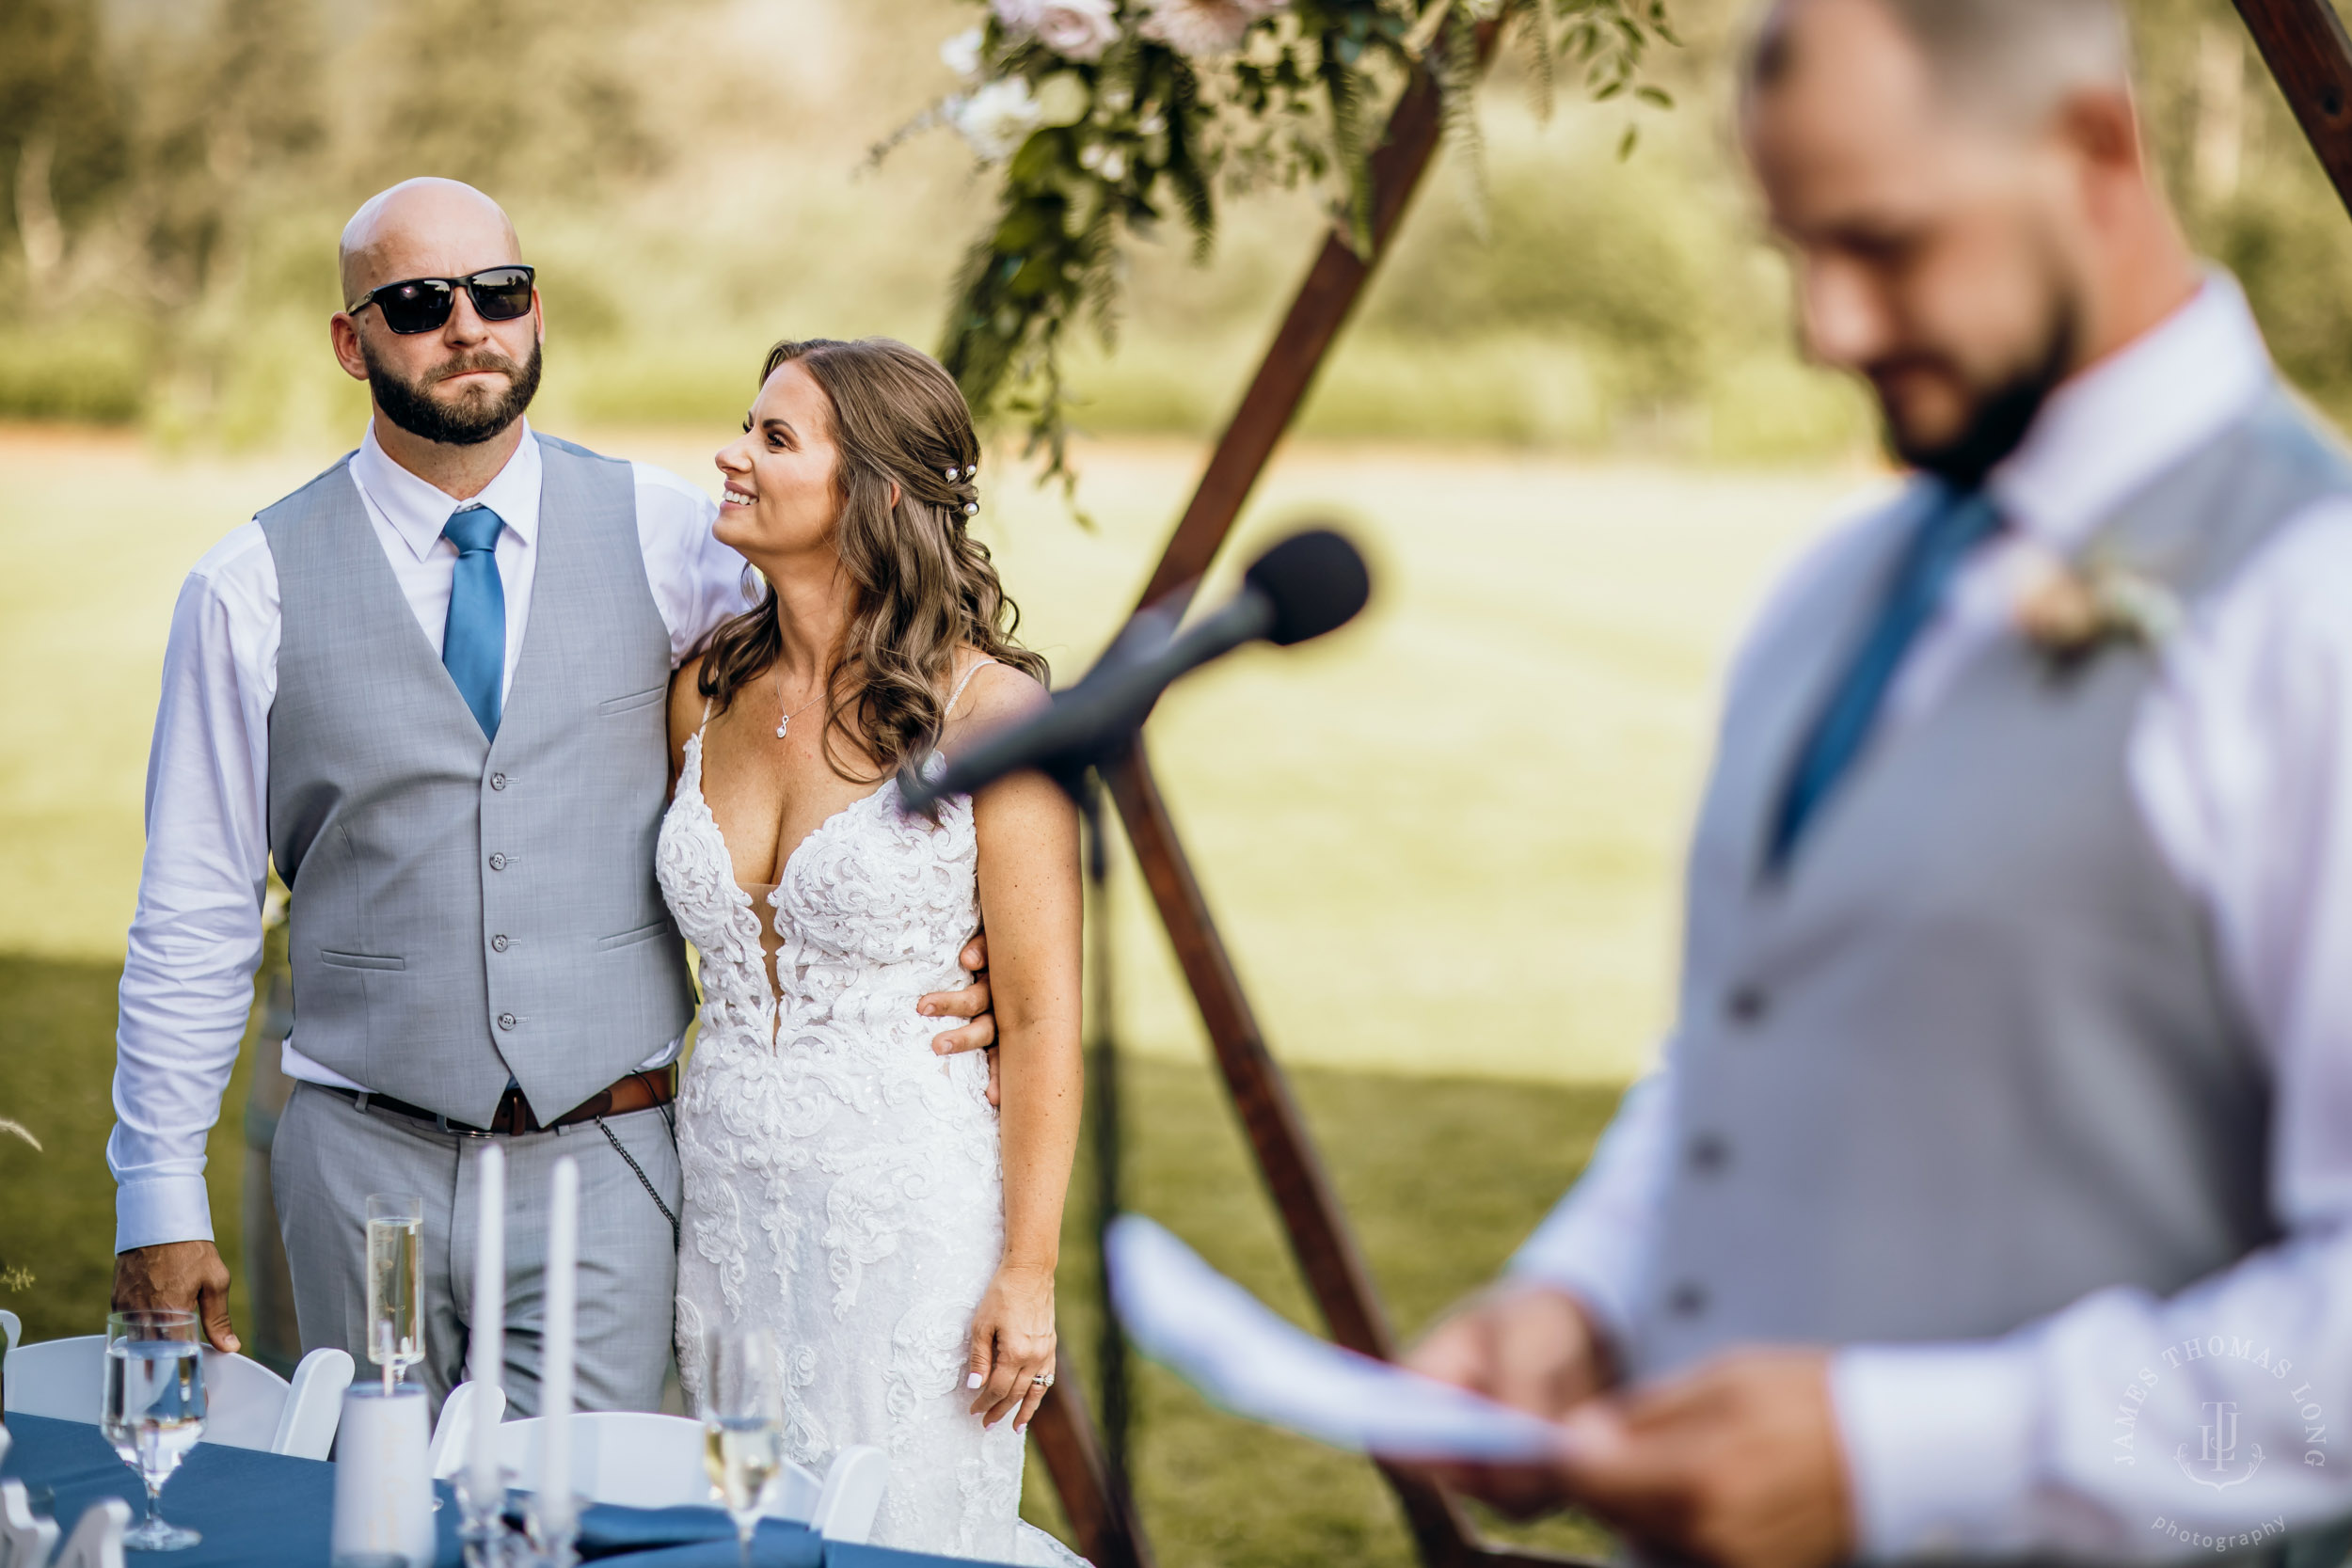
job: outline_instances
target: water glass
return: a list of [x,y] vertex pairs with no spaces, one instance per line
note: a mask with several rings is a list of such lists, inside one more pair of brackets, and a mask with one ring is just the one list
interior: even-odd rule
[[783,1383],[781,1358],[772,1333],[763,1327],[716,1330],[708,1339],[706,1361],[706,1466],[718,1498],[736,1523],[743,1568],[750,1568],[753,1538],[770,1489],[783,1466]]
[[382,1370],[383,1384],[388,1393],[424,1354],[421,1275],[421,1199],[414,1195],[376,1195],[366,1198],[368,1355]]
[[171,1551],[198,1544],[199,1532],[167,1524],[160,1515],[159,1492],[204,1431],[206,1410],[201,1358],[202,1337],[194,1312],[161,1309],[117,1312],[109,1315],[100,1422],[103,1433],[121,1459],[141,1477],[147,1492],[147,1517],[124,1535],[124,1546],[136,1550]]

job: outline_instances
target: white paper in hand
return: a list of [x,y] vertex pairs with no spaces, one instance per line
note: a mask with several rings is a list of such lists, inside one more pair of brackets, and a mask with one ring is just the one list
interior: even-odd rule
[[1106,1244],[1114,1301],[1121,1321],[1136,1346],[1230,1412],[1287,1429],[1340,1448],[1405,1461],[1508,1463],[1542,1460],[1560,1451],[1563,1434],[1557,1426],[1468,1392],[1327,1342],[1285,1321],[1235,1283],[1218,1274],[1176,1237],[1149,1219],[1130,1214],[1114,1221]]

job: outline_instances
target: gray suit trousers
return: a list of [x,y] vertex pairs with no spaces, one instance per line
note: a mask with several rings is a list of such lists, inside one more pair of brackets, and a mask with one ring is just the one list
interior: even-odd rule
[[[409,1376],[424,1387],[435,1407],[465,1376],[470,1326],[481,1305],[474,1300],[479,1191],[475,1151],[484,1137],[439,1132],[434,1124],[373,1107],[364,1112],[344,1096],[298,1084],[276,1132],[271,1171],[304,1352],[331,1345],[351,1353],[362,1380],[375,1374],[366,1353],[365,1197],[373,1193],[413,1194],[422,1198],[426,1358]],[[504,1378],[511,1416],[537,1414],[548,1206],[553,1164],[565,1154],[579,1164],[580,1205],[576,1399],[580,1409],[658,1411],[672,1351],[676,1258],[673,1231],[643,1182],[594,1122],[500,1140],[507,1154]],[[681,1209],[682,1180],[675,1139],[659,1107],[604,1120],[675,1214]]]

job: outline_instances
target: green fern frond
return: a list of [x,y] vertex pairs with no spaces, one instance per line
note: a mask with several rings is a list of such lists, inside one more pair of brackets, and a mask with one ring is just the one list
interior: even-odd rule
[[1488,237],[1491,199],[1482,131],[1477,115],[1476,92],[1479,70],[1476,24],[1465,8],[1455,7],[1444,30],[1434,60],[1434,77],[1439,89],[1441,134],[1465,161],[1470,179],[1472,230],[1482,243]]

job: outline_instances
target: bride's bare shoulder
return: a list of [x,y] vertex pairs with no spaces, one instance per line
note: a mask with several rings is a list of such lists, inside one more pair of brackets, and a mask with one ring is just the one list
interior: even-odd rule
[[978,650],[961,649],[957,662],[957,677],[961,689],[945,721],[950,734],[995,727],[1042,708],[1051,699],[1044,684],[1017,667],[1001,661],[989,661]]

